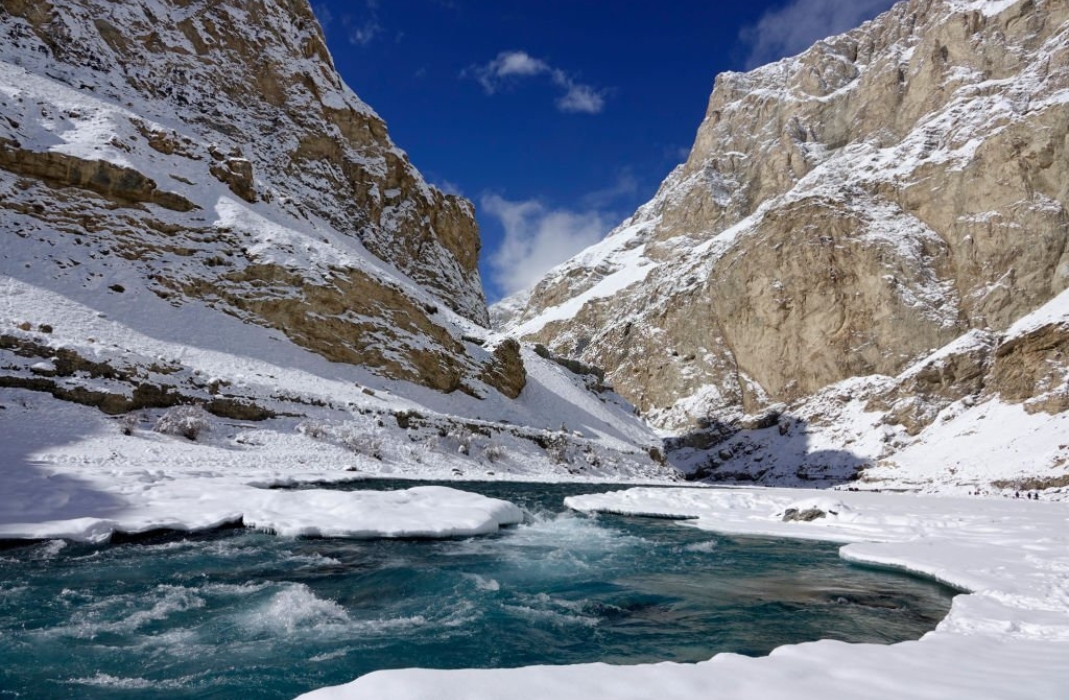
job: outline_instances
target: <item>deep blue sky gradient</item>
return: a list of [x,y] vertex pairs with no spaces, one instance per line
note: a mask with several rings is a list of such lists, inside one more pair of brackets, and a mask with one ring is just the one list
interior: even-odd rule
[[[535,253],[524,257],[523,236],[533,237],[548,227],[587,224],[583,235],[589,240],[591,228],[615,225],[653,195],[661,180],[685,157],[700,122],[716,75],[796,52],[821,35],[846,28],[887,8],[892,0],[754,0],[745,3],[678,0],[607,2],[584,0],[312,0],[338,69],[350,87],[385,119],[392,137],[431,182],[474,200],[483,237],[483,278],[491,301],[511,290],[525,265],[540,266]],[[492,95],[480,84],[479,75],[501,52],[522,51],[545,67],[540,73],[495,81]],[[569,85],[585,86],[602,98],[598,113],[564,112],[557,105]],[[483,204],[496,194],[499,208],[527,203],[527,229],[509,228]],[[490,262],[507,234],[512,235],[513,258]],[[572,234],[562,230],[560,238],[542,238],[541,266],[552,244]],[[545,219],[556,211],[570,216]]]

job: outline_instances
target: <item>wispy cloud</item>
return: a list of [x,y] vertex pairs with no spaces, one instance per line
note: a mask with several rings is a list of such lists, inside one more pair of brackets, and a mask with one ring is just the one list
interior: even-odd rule
[[691,146],[683,146],[673,145],[673,146],[664,146],[664,155],[665,159],[674,163],[678,163],[687,161],[690,155],[691,150]]
[[629,168],[618,173],[616,182],[605,188],[591,192],[583,196],[580,201],[585,208],[604,209],[621,199],[635,195],[638,191],[638,181]]
[[383,30],[382,26],[374,19],[369,19],[357,25],[351,24],[347,27],[348,35],[348,39],[351,44],[358,46],[366,46],[378,36]]
[[793,0],[783,7],[766,12],[756,24],[744,28],[740,33],[740,39],[748,49],[746,68],[753,68],[768,62],[799,53],[821,39],[850,30],[890,7],[896,0]]
[[523,51],[508,51],[499,53],[497,57],[484,65],[471,67],[465,71],[464,75],[473,75],[487,93],[491,95],[508,86],[517,78],[535,76],[552,71],[551,67],[544,61],[534,58]]
[[488,280],[492,295],[495,290],[506,296],[533,286],[552,268],[599,241],[633,209],[633,201],[639,190],[639,183],[628,169],[618,174],[613,184],[580,197],[575,207],[552,207],[537,199],[514,201],[491,192],[480,197],[480,213],[496,219],[505,235],[488,254]]
[[464,196],[464,193],[459,185],[446,179],[442,179],[433,183],[438,189],[444,193],[459,196]]
[[365,11],[360,18],[348,13],[336,17],[328,5],[321,3],[315,3],[311,7],[325,32],[336,28],[339,24],[345,35],[346,40],[353,45],[362,47],[366,46],[383,33],[384,29],[380,22],[378,16],[379,4],[378,0],[364,0]]
[[497,219],[505,232],[504,238],[488,258],[491,282],[506,296],[532,286],[550,269],[602,239],[617,221],[597,210],[581,211],[548,207],[538,200],[510,201],[496,194],[482,196],[480,203],[483,212]]
[[556,107],[562,112],[596,114],[603,110],[607,91],[577,81],[565,71],[531,55],[524,51],[502,51],[494,59],[483,65],[472,66],[461,73],[462,77],[472,77],[477,80],[487,94],[491,95],[513,86],[521,79],[546,76],[565,93],[556,100]]
[[559,76],[555,75],[555,82],[559,85],[566,88],[566,93],[555,102],[561,112],[597,114],[604,108],[604,93],[587,85],[574,83],[564,75]]

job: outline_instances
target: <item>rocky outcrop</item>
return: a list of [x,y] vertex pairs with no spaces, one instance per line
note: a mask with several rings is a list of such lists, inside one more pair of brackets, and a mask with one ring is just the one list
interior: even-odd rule
[[990,373],[1000,338],[989,331],[972,331],[902,373],[891,385],[868,400],[865,407],[868,412],[884,412],[884,422],[890,425],[902,425],[909,435],[916,435],[933,422],[938,414],[950,404],[961,400],[978,401],[991,388]]
[[91,161],[58,152],[40,152],[19,148],[17,143],[0,138],[0,168],[18,176],[38,179],[55,188],[70,187],[93,192],[106,200],[122,206],[150,203],[178,212],[189,212],[196,208],[193,203],[176,193],[159,190],[156,182],[133,169],[101,160]]
[[[463,345],[451,335],[447,328],[431,320],[427,312],[402,290],[358,271],[340,272],[318,284],[307,284],[299,274],[278,266],[253,264],[224,274],[209,282],[198,280],[183,283],[157,278],[163,284],[175,284],[182,297],[222,302],[237,311],[239,315],[280,330],[294,342],[332,361],[372,367],[381,375],[425,385],[442,392],[451,392],[463,387],[467,372],[480,372],[481,365],[466,354]],[[290,293],[294,289],[302,290],[298,297]]]
[[513,339],[505,338],[493,351],[493,364],[486,368],[480,378],[487,384],[494,387],[508,398],[518,398],[527,382],[526,370],[522,359],[519,343]]
[[1013,338],[999,346],[995,354],[990,383],[991,389],[1008,401],[1023,403],[1028,412],[1060,413],[1069,410],[1069,323],[1049,323]]
[[[996,334],[1069,286],[1069,5],[1051,0],[972,4],[955,0],[908,0],[853,32],[823,41],[801,55],[748,72],[719,75],[689,158],[670,175],[654,198],[597,247],[548,273],[520,309],[497,315],[509,332],[605,368],[612,384],[660,427],[686,431],[707,418],[756,413],[773,403],[798,401],[836,382],[859,375],[894,375],[973,329]],[[965,357],[934,381],[958,385],[946,395],[969,393],[987,366]],[[579,311],[560,321],[559,305],[584,295]],[[929,384],[918,376],[918,392]]]
[[255,189],[255,178],[251,162],[243,158],[222,156],[221,154],[213,153],[218,162],[212,164],[209,169],[210,173],[221,182],[227,185],[232,192],[247,202],[254,203],[259,199]]
[[122,320],[137,328],[136,308],[146,296],[178,308],[193,305],[282,332],[290,341],[333,362],[361,365],[384,377],[412,382],[440,391],[485,395],[487,387],[518,396],[525,374],[518,353],[496,355],[461,339],[488,319],[478,271],[479,237],[470,202],[430,187],[388,135],[384,122],[339,79],[320,30],[307,0],[235,0],[191,5],[183,0],[117,4],[104,0],[0,1],[0,83],[6,98],[0,106],[0,223],[13,254],[0,261],[0,273],[95,304],[97,289],[126,298]]
[[[155,151],[212,161],[211,174],[248,203],[262,197],[301,220],[323,220],[337,231],[357,239],[374,253],[437,294],[445,305],[485,326],[488,321],[476,262],[480,246],[471,204],[427,185],[403,152],[394,146],[381,119],[346,87],[334,69],[323,35],[307,0],[251,0],[198,4],[195,13],[178,0],[148,6],[92,0],[41,2],[5,0],[2,32],[11,62],[40,75],[46,73],[72,87],[115,104],[139,104],[137,119]],[[171,124],[177,116],[186,138],[169,139],[167,128],[145,128],[145,120]]]

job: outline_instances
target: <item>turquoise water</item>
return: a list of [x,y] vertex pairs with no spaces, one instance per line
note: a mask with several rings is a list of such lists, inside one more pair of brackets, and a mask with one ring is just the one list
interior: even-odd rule
[[[408,667],[505,667],[540,663],[698,661],[724,650],[759,656],[782,644],[825,638],[864,642],[891,642],[918,638],[947,613],[951,591],[909,576],[854,567],[836,557],[837,546],[817,543],[717,536],[668,521],[584,516],[563,511],[563,496],[607,487],[515,484],[462,484],[462,488],[512,500],[532,513],[530,522],[491,537],[434,541],[350,541],[339,539],[289,539],[238,529],[195,535],[163,534],[96,547],[57,541],[0,549],[0,700],[10,698],[289,698],[312,688],[341,683],[376,669]],[[358,488],[404,488],[406,483],[364,482]]]

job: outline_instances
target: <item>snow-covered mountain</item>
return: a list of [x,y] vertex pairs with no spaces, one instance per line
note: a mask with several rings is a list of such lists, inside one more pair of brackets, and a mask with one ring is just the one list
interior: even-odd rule
[[[1068,480],[1066,433],[1069,263],[1069,5],[1053,0],[907,0],[852,32],[819,42],[803,54],[742,74],[720,74],[688,160],[669,175],[654,198],[603,241],[548,273],[524,299],[508,300],[491,314],[504,331],[605,369],[610,382],[657,426],[672,435],[673,460],[699,477],[799,483],[856,476],[923,488],[927,483],[954,483],[980,489],[1041,473],[1049,486]],[[967,437],[980,434],[984,415],[1000,416],[996,441]],[[942,445],[939,460],[928,448]]]
[[[0,403],[4,450],[14,463],[158,464],[220,463],[255,469],[284,467],[408,474],[641,476],[663,478],[670,471],[648,455],[660,442],[624,401],[585,376],[509,341],[492,338],[477,265],[479,240],[471,203],[429,186],[387,134],[384,122],[342,82],[335,70],[313,13],[305,0],[230,0],[226,2],[59,0],[28,2],[5,0],[0,6],[0,309]],[[206,425],[195,443],[149,431],[170,408],[196,404],[207,413],[185,419]]]

